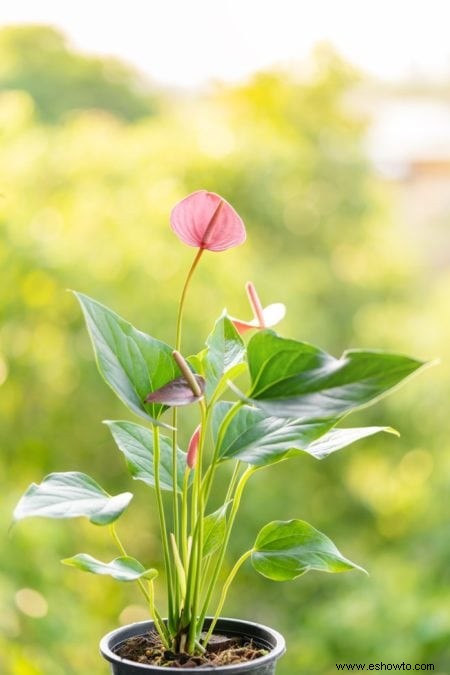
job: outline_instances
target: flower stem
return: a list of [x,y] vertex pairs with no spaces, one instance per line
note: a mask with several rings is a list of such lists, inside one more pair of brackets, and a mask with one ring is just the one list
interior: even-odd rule
[[[201,429],[198,442],[197,461],[195,467],[191,498],[191,512],[190,516],[191,524],[191,542],[188,546],[187,557],[188,561],[186,591],[186,600],[184,605],[182,627],[184,628],[189,627],[196,618],[193,614],[194,597],[195,597],[199,565],[201,562],[202,549],[199,549],[198,543],[200,526],[203,526],[203,515],[200,510],[202,503],[200,499],[203,448],[204,442],[207,417],[206,408],[204,401],[200,401],[201,419],[200,429]],[[188,492],[187,479],[185,474],[185,479],[183,497],[187,501]],[[187,510],[186,503],[183,508]],[[199,561],[199,550],[200,551],[200,563]]]
[[[174,486],[172,497],[173,515],[173,524],[176,543],[180,551],[184,548],[181,540],[179,514],[178,492],[174,489],[178,473],[177,460],[177,409],[173,407],[172,420],[173,431],[172,434],[172,471]],[[181,294],[178,309],[176,324],[175,350],[179,352],[181,345],[183,312],[188,288],[193,275],[203,253],[204,249],[200,248],[197,252],[189,270]]]
[[188,500],[189,482],[190,470],[187,466],[184,473],[182,490],[181,511],[181,552],[184,568],[187,569],[188,563],[188,523],[187,525],[188,517]]
[[171,638],[170,634],[159,613],[155,606],[154,599],[154,589],[153,580],[148,582],[148,600],[150,612],[153,618],[155,626],[160,636],[163,643],[166,648],[171,649]]
[[[162,493],[160,483],[160,445],[159,428],[153,424],[154,469],[155,490],[156,494],[162,541],[163,547],[164,559],[168,588],[168,616],[169,630],[176,630],[176,620],[178,612],[178,608],[174,608],[174,582],[172,574],[171,562],[167,534]],[[174,483],[173,489],[174,493],[176,492],[176,487]],[[176,480],[174,476],[173,480]]]
[[[109,528],[113,539],[115,542],[122,556],[129,557],[118,535],[116,530],[115,523],[112,523]],[[138,579],[137,582],[144,596],[148,603],[149,597],[147,591],[141,579]]]
[[[164,645],[168,648],[170,648],[170,635],[154,603],[153,585],[153,581],[148,581],[148,592],[140,578],[137,582],[143,595],[149,605],[150,613],[154,621],[157,630]],[[128,557],[128,555],[116,531],[115,523],[112,523],[109,528],[111,534],[120,552],[123,556]]]
[[248,467],[241,477],[235,491],[233,502],[229,519],[227,523],[224,539],[221,546],[220,551],[205,598],[204,604],[199,619],[199,625],[202,625],[208,609],[209,604],[221,570],[235,520],[244,488],[249,478],[260,467]]
[[175,539],[178,546],[180,545],[180,532],[179,515],[178,488],[177,484],[178,473],[177,450],[178,452],[177,441],[177,413],[176,408],[173,408],[172,423],[173,428],[172,437],[172,479],[173,483],[172,498],[173,520],[173,524],[175,535]]
[[203,544],[204,522],[204,501],[201,487],[202,477],[203,452],[205,443],[206,431],[208,423],[208,414],[206,406],[203,400],[200,401],[201,415],[201,432],[199,440],[198,453],[195,474],[194,478],[196,487],[195,491],[197,522],[196,520],[193,542],[193,550],[196,550],[196,556],[194,557],[195,567],[192,567],[192,575],[191,580],[192,586],[191,595],[190,620],[187,649],[189,653],[193,653],[197,636],[197,615],[200,596],[203,562]]
[[116,530],[115,523],[112,523],[109,527],[110,532],[122,556],[123,556],[127,557],[127,553],[121,541],[120,540]]
[[239,472],[241,467],[241,464],[238,460],[235,465],[228,489],[225,499],[225,503],[227,503],[231,500],[233,492],[235,488],[236,482],[238,479]]
[[187,275],[182,291],[180,298],[178,309],[176,328],[176,332],[175,349],[179,351],[181,346],[183,312],[188,288],[192,277],[203,253],[204,249],[200,248],[197,253],[192,263]]
[[242,555],[231,570],[224,584],[217,609],[206,636],[202,642],[205,648],[210,639],[225,602],[229,588],[242,564],[249,558],[253,551],[253,548]]
[[185,599],[186,591],[186,578],[185,571],[177,546],[175,538],[173,533],[170,533],[170,539],[172,547],[175,566],[177,571],[178,577],[178,582],[181,594],[181,604],[183,604]]
[[186,596],[183,610],[182,625],[183,629],[189,626],[192,619],[191,611],[193,594],[195,582],[195,572],[197,568],[197,554],[198,550],[196,545],[197,528],[195,528],[190,538],[188,554],[188,559],[189,563],[187,572],[186,591]]

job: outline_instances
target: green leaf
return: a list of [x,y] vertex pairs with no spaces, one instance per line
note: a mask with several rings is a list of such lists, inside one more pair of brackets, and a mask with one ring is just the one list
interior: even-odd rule
[[106,575],[120,581],[134,581],[143,578],[150,580],[155,579],[158,575],[157,569],[145,569],[142,564],[132,557],[124,556],[116,558],[108,563],[104,563],[87,554],[82,553],[60,561],[66,565],[71,566],[84,571],[100,575]]
[[220,546],[223,542],[226,530],[226,515],[228,507],[231,502],[227,502],[214,512],[208,515],[204,520],[204,533],[203,556],[206,557],[213,554]]
[[332,573],[342,572],[354,569],[365,570],[344,557],[329,538],[306,522],[301,520],[291,520],[289,521],[274,521],[265,526],[260,532],[256,540],[252,554],[252,563],[255,570],[265,577],[277,581],[292,580],[311,570],[315,570]]
[[318,459],[322,459],[330,454],[346,447],[354,442],[382,431],[397,434],[397,432],[389,427],[371,427],[340,429],[330,429],[333,423],[329,421],[306,422],[268,416],[261,410],[245,405],[238,410],[230,422],[220,442],[219,441],[219,430],[224,417],[233,404],[229,402],[221,401],[215,407],[212,420],[213,436],[218,446],[219,461],[234,459],[257,466],[266,466],[306,452]]
[[127,507],[133,496],[131,493],[127,492],[112,496],[104,490],[91,478],[85,474],[77,472],[67,472],[65,473],[53,473],[44,478],[41,484],[31,484],[16,506],[14,513],[14,520],[17,521],[31,517],[64,518],[87,517],[94,525],[106,525],[115,521]]
[[[290,420],[269,416],[259,409],[244,405],[236,413],[229,424],[218,448],[218,454],[221,461],[229,459],[237,459],[243,462],[259,466],[268,465],[286,458],[293,448],[306,449],[312,442],[330,429],[331,422],[323,422],[305,423],[295,420]],[[217,443],[219,431],[221,422],[232,405],[228,402],[218,402],[213,414],[213,433]]]
[[406,356],[376,351],[352,350],[345,352],[341,358],[337,359],[309,344],[279,337],[272,331],[265,330],[258,333],[250,341],[248,347],[248,357],[252,386],[248,400],[269,415],[299,419],[303,421],[335,420],[356,409],[374,402],[406,378],[426,364]]
[[351,444],[361,439],[371,436],[380,432],[386,432],[399,436],[398,432],[390,427],[364,427],[362,428],[341,428],[333,429],[303,449],[307,453],[318,459],[322,459],[335,452],[346,447]]
[[[155,486],[154,477],[153,456],[154,452],[153,435],[151,430],[141,425],[126,421],[108,421],[104,422],[108,427],[120,451],[124,454],[129,472],[134,479],[140,480],[153,487]],[[160,485],[163,490],[173,491],[172,459],[172,443],[166,436],[160,435]],[[182,491],[183,478],[186,465],[186,453],[177,448],[177,474],[176,488],[178,492]]]
[[[206,344],[207,348],[197,357],[201,358],[202,365],[202,369],[206,379],[206,395],[209,400],[213,395],[224,375],[232,371],[234,376],[241,371],[245,358],[245,345],[241,337],[231,321],[226,315],[222,315],[217,321],[212,332],[207,339]],[[236,366],[240,366],[240,368],[236,370]]]
[[162,424],[156,420],[165,408],[159,404],[145,404],[144,400],[149,393],[158,389],[178,376],[180,372],[172,356],[172,347],[134,328],[131,324],[103,305],[81,293],[75,293],[83,311],[93,346],[99,371],[107,383],[127,407],[136,414],[155,423]]

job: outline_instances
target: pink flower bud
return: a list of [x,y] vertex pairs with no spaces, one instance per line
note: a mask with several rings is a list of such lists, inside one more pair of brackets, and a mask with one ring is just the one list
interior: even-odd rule
[[230,204],[217,194],[203,190],[191,194],[176,204],[171,213],[170,221],[173,231],[183,242],[191,246],[212,251],[222,251],[241,244],[246,240],[246,233],[243,221]]
[[194,469],[197,459],[198,448],[201,429],[200,423],[195,430],[189,442],[186,461],[187,461],[187,465],[190,469]]

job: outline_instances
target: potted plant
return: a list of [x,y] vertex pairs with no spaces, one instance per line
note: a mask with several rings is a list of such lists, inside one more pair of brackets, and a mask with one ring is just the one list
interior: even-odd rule
[[[64,564],[89,572],[137,583],[149,607],[150,621],[123,627],[102,638],[100,649],[115,673],[126,675],[156,672],[208,672],[274,674],[277,659],[284,653],[284,640],[277,632],[255,623],[221,618],[229,587],[241,567],[249,560],[259,574],[276,581],[292,580],[311,570],[336,573],[362,568],[344,557],[329,538],[303,520],[273,521],[261,529],[252,546],[230,565],[225,557],[244,489],[254,474],[289,458],[306,453],[320,459],[374,433],[394,431],[386,427],[347,428],[339,425],[350,412],[373,403],[425,365],[420,361],[401,355],[370,350],[349,350],[339,360],[313,345],[280,336],[271,329],[284,316],[285,308],[279,303],[263,308],[253,285],[246,284],[253,317],[249,322],[222,313],[198,355],[182,356],[182,326],[187,292],[194,273],[205,251],[218,252],[243,243],[246,236],[243,220],[221,196],[205,191],[197,191],[177,204],[171,214],[171,228],[183,242],[198,249],[181,292],[173,347],[142,332],[102,304],[82,294],[76,293],[85,317],[101,376],[126,406],[146,423],[106,421],[132,477],[155,489],[160,524],[168,604],[165,614],[156,605],[153,586],[160,572],[131,557],[118,536],[115,523],[127,508],[133,496],[129,491],[111,496],[92,478],[80,472],[53,473],[27,489],[14,511],[15,520],[38,516],[54,518],[86,517],[95,525],[108,529],[119,551],[115,559],[104,562],[84,553],[63,560]],[[196,406],[199,420],[186,449],[179,448],[178,406]],[[223,464],[234,464],[228,484],[223,488]],[[211,494],[221,493],[221,508],[210,509]]]

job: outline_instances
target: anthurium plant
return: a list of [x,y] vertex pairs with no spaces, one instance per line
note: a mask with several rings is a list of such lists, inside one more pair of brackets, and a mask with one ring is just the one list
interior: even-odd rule
[[[351,412],[374,403],[425,364],[407,356],[379,351],[352,349],[337,359],[314,345],[280,336],[271,328],[283,318],[286,309],[279,303],[263,307],[252,283],[246,287],[253,317],[247,321],[222,313],[197,355],[183,355],[182,328],[188,289],[197,266],[206,252],[219,252],[243,243],[246,237],[245,226],[233,207],[217,194],[199,190],[177,204],[171,214],[171,227],[180,240],[197,250],[181,291],[173,346],[141,331],[107,307],[82,293],[75,294],[82,308],[101,377],[141,423],[123,420],[105,422],[133,477],[155,491],[164,562],[164,578],[167,591],[167,611],[163,614],[155,602],[154,584],[160,572],[131,557],[119,538],[115,524],[128,507],[133,496],[129,491],[112,496],[92,478],[81,472],[53,473],[27,489],[14,511],[15,521],[30,517],[69,518],[84,516],[95,525],[109,530],[120,555],[112,560],[101,561],[84,552],[63,560],[66,565],[126,582],[138,582],[163,645],[174,652],[194,654],[204,651],[226,600],[229,587],[242,565],[249,559],[257,573],[275,581],[293,580],[311,570],[333,573],[363,569],[343,555],[327,536],[301,519],[269,522],[257,535],[252,546],[235,561],[228,562],[226,554],[244,490],[254,474],[269,469],[271,465],[306,454],[320,460],[358,440],[382,432],[397,433],[388,427],[374,426],[352,428],[340,425]],[[194,406],[198,411],[198,426],[187,431],[191,439],[187,447],[180,447],[179,406]],[[208,612],[214,617],[207,631],[202,630]],[[217,509],[217,495],[221,495],[224,503]],[[228,462],[233,470],[221,471]],[[230,477],[224,488],[224,475]]]

